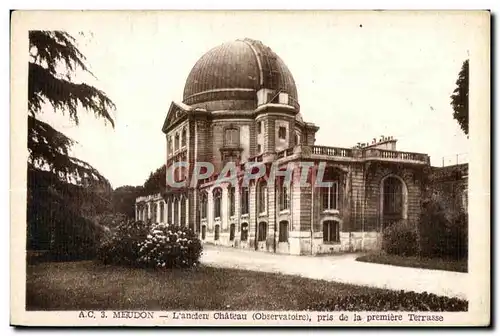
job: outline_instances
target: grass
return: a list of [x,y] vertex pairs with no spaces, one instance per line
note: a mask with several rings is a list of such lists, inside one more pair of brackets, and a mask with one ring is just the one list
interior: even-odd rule
[[453,260],[438,258],[405,257],[401,256],[384,254],[382,253],[376,253],[358,257],[356,260],[358,261],[390,265],[406,267],[420,268],[425,269],[441,270],[468,273],[468,267],[467,260]]
[[364,294],[365,295],[384,294],[391,291],[386,290],[308,279],[302,277],[231,269],[222,269],[202,266],[192,270],[170,270],[162,271],[103,265],[92,261],[80,261],[76,262],[41,263],[27,266],[26,310],[87,310],[96,309],[121,310],[304,310],[307,303],[335,298]]

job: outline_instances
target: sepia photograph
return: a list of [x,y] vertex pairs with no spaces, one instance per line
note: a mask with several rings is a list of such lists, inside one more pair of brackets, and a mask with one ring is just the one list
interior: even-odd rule
[[11,178],[11,324],[22,326],[108,325],[153,326],[249,325],[268,326],[417,326],[488,325],[490,321],[490,150],[490,12],[482,11],[14,11],[11,20],[11,133]]

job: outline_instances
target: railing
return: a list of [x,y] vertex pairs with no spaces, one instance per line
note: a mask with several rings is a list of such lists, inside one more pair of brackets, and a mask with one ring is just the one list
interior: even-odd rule
[[262,162],[263,160],[263,153],[260,154],[255,156],[248,159],[249,162]]
[[331,156],[348,157],[353,157],[353,154],[351,149],[345,148],[332,147],[324,146],[311,146],[312,150],[312,154],[321,155]]
[[405,161],[416,161],[428,163],[429,159],[428,155],[420,153],[406,152],[397,151],[381,149],[372,148],[365,151],[363,155],[366,158],[374,158],[389,159]]

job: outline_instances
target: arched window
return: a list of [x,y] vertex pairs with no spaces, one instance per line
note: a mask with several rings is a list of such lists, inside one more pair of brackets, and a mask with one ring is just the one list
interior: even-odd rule
[[173,211],[172,207],[172,203],[171,201],[167,201],[167,205],[168,209],[167,214],[167,223],[172,224],[172,209]]
[[227,148],[238,148],[240,144],[239,133],[239,129],[236,127],[229,127],[224,130],[224,147]]
[[392,177],[388,177],[384,182],[384,187],[383,191],[384,197],[384,206],[383,210],[385,215],[390,215],[400,217],[402,217],[402,184],[398,178]]
[[267,223],[265,222],[260,222],[258,226],[258,241],[265,241],[267,237]]
[[279,203],[279,207],[280,211],[289,209],[289,196],[290,198],[289,191],[289,187],[284,178],[279,178],[278,181],[278,187]]
[[201,239],[204,240],[206,239],[206,225],[202,225],[201,232]]
[[335,243],[340,242],[339,223],[338,221],[324,221],[323,224],[323,242],[326,243]]
[[220,225],[216,224],[218,225],[215,225],[214,236],[214,240],[217,241],[219,240],[220,236]]
[[339,198],[339,179],[338,174],[336,174],[333,167],[327,167],[324,174],[323,179],[324,182],[328,182],[330,185],[326,187],[321,187],[321,191],[322,205],[323,210],[338,210],[339,206],[338,204]]
[[163,223],[164,221],[164,214],[165,208],[164,201],[161,201],[160,204],[160,222]]
[[178,199],[175,200],[175,205],[176,221],[175,225],[181,225],[181,219],[180,206],[180,200]]
[[221,188],[215,188],[213,191],[213,195],[214,213],[214,218],[220,218],[221,216],[221,202],[222,192]]
[[267,197],[267,185],[265,181],[261,181],[258,186],[258,209],[259,213],[265,213],[267,209],[266,203]]
[[242,223],[241,228],[241,235],[240,240],[243,241],[247,241],[248,237],[248,223]]
[[186,146],[187,142],[187,133],[186,128],[183,128],[181,135],[181,140],[182,138],[181,142],[182,142],[181,146],[184,147]]
[[288,221],[281,221],[279,224],[279,242],[288,242]]
[[207,208],[208,206],[207,197],[206,193],[202,192],[201,194],[200,192],[200,213],[201,219],[203,219],[207,218]]
[[152,223],[156,223],[157,219],[156,216],[158,213],[158,205],[155,203],[153,203],[151,207],[151,220],[154,222]]
[[241,214],[248,214],[249,212],[249,191],[248,187],[244,187],[242,188],[241,199]]
[[230,216],[234,216],[235,214],[235,187],[230,187],[228,191],[229,195],[229,212]]
[[231,241],[233,241],[235,237],[235,224],[231,224],[230,226],[230,230],[229,239]]
[[183,197],[181,199],[180,205],[181,203],[180,216],[180,221],[179,225],[184,226],[186,225],[186,199],[187,198]]
[[406,218],[405,203],[405,198],[407,197],[406,188],[403,181],[398,176],[388,176],[382,180],[381,190],[382,214],[382,228]]
[[294,144],[296,145],[300,145],[300,134],[297,132],[295,132],[294,137]]

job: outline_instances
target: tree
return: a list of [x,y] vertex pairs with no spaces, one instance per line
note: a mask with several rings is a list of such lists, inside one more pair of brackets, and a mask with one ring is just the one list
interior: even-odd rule
[[164,164],[159,168],[155,171],[150,173],[150,175],[144,184],[144,195],[148,195],[160,193],[166,191],[166,165]]
[[107,179],[88,163],[70,155],[70,149],[75,142],[47,123],[37,118],[44,108],[52,106],[54,112],[67,115],[72,122],[79,124],[79,112],[82,108],[115,127],[111,113],[116,106],[104,92],[88,84],[76,82],[74,77],[78,70],[93,75],[85,63],[86,59],[77,46],[76,39],[66,32],[58,31],[29,31],[28,111],[28,202],[27,206],[28,228],[28,247],[54,248],[67,257],[88,252],[99,229],[88,219],[97,214],[111,209],[111,186]]
[[123,214],[129,218],[135,218],[135,202],[137,197],[144,195],[144,188],[141,186],[122,186],[117,188],[113,191],[113,195],[112,199],[113,203],[113,209],[115,213],[119,213]]
[[457,87],[456,87],[451,96],[451,104],[454,110],[453,117],[459,124],[464,133],[468,136],[469,124],[469,60],[465,60],[459,73],[458,78],[456,82]]

